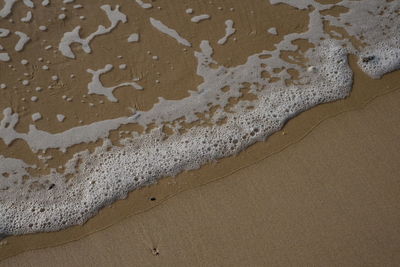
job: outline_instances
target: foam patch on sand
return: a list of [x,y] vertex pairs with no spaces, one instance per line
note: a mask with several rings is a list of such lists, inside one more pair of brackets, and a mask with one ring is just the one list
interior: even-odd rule
[[[167,176],[173,176],[185,170],[195,169],[214,160],[236,154],[255,142],[264,140],[273,133],[281,129],[287,120],[316,105],[342,99],[350,94],[352,83],[352,71],[347,61],[348,53],[358,54],[360,67],[372,77],[378,78],[384,74],[399,68],[399,45],[397,33],[399,23],[398,12],[400,5],[397,1],[343,1],[337,4],[351,9],[338,17],[320,15],[322,11],[332,8],[331,4],[322,4],[312,1],[271,0],[272,4],[285,3],[299,9],[307,9],[311,5],[309,29],[303,33],[293,33],[286,35],[273,51],[263,51],[250,56],[244,64],[227,68],[220,65],[213,57],[213,44],[203,39],[194,55],[198,61],[197,74],[205,81],[186,98],[179,100],[169,100],[161,98],[149,111],[134,111],[131,117],[98,122],[89,129],[83,126],[57,134],[58,139],[48,132],[44,139],[52,142],[38,141],[37,130],[33,126],[28,134],[19,133],[14,128],[19,115],[6,108],[0,127],[0,137],[10,144],[16,139],[24,139],[32,149],[43,150],[50,148],[65,149],[86,139],[95,140],[103,137],[105,143],[91,154],[87,151],[77,153],[68,163],[63,174],[53,171],[50,175],[29,178],[28,168],[35,168],[20,160],[2,157],[0,161],[0,172],[8,178],[0,180],[0,233],[6,235],[59,230],[69,226],[83,223],[98,212],[100,208],[126,196],[128,192]],[[212,106],[227,107],[231,98],[242,97],[244,87],[257,98],[252,101],[242,100],[228,112],[222,108],[218,110],[211,116],[212,126],[206,127],[194,126],[181,135],[182,123],[170,124],[174,133],[168,136],[161,130],[165,124],[174,122],[183,117],[186,124],[199,121],[197,114],[208,112]],[[147,134],[133,133],[122,141],[123,147],[113,147],[106,137],[110,130],[127,123],[136,123],[145,127],[151,124],[158,126]],[[333,38],[323,30],[323,20],[329,20],[331,24],[342,27],[355,37],[362,35],[366,47],[360,50],[355,48],[349,40]],[[295,51],[299,48],[292,42],[304,38],[314,45],[303,56],[308,59],[307,64],[296,64],[284,60],[280,57],[281,51]],[[192,43],[179,35],[179,30],[169,28],[153,18],[151,24],[163,34],[169,35],[185,46]],[[294,85],[286,85],[284,81],[291,77],[288,69],[295,69],[301,75]],[[103,27],[96,32],[107,33],[117,26],[117,20],[108,28]],[[227,24],[226,39],[234,33],[232,23]],[[387,33],[383,36],[378,27],[384,28]],[[85,40],[76,35],[82,45]],[[113,101],[111,88],[108,96]],[[70,175],[74,175],[74,179],[66,179]],[[71,58],[72,50],[66,57]],[[385,16],[377,20],[375,16]],[[217,123],[225,119],[223,124]]]

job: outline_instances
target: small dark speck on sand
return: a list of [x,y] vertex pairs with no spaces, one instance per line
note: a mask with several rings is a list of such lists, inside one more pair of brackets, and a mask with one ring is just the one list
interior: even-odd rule
[[155,256],[159,256],[159,254],[160,254],[158,249],[157,248],[153,248],[152,250],[152,254]]

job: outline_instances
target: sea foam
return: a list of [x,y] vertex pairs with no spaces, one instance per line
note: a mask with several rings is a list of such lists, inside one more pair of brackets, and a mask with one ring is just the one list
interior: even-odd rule
[[[179,100],[169,100],[161,98],[149,111],[133,111],[131,117],[119,118],[74,128],[58,134],[43,133],[33,127],[28,133],[18,133],[14,128],[19,116],[10,109],[4,109],[4,117],[0,124],[0,137],[10,145],[14,139],[22,139],[34,150],[45,150],[49,148],[66,149],[74,144],[103,138],[105,142],[92,153],[88,151],[79,152],[67,163],[63,175],[53,170],[50,175],[29,178],[28,168],[35,168],[20,160],[1,156],[0,173],[12,174],[8,179],[0,179],[0,232],[4,235],[60,230],[72,225],[81,224],[97,213],[99,209],[121,198],[125,198],[130,191],[152,183],[165,176],[173,176],[185,170],[192,170],[214,160],[236,154],[255,142],[264,140],[273,133],[281,129],[287,120],[314,106],[347,97],[351,90],[353,74],[347,59],[350,52],[359,55],[359,66],[372,77],[379,78],[384,74],[399,68],[398,15],[400,3],[371,0],[360,2],[344,1],[337,3],[351,10],[339,16],[322,16],[320,12],[332,8],[331,4],[320,4],[314,1],[271,0],[272,4],[285,3],[303,10],[312,5],[314,9],[309,13],[310,23],[307,32],[287,34],[274,51],[262,51],[249,57],[243,65],[228,67],[221,66],[213,57],[213,44],[206,40],[201,42],[195,56],[198,62],[197,73],[205,81],[186,98]],[[252,101],[242,100],[229,111],[218,109],[210,118],[213,126],[196,126],[185,129],[185,133],[179,133],[183,126],[174,122],[183,117],[186,124],[200,120],[197,114],[207,112],[214,106],[227,107],[230,98],[241,98],[244,87],[258,99]],[[122,147],[113,146],[107,138],[109,131],[127,123],[136,123],[145,127],[152,123],[158,127],[145,134],[132,133],[130,137],[121,140]],[[362,36],[365,43],[363,49],[356,49],[348,39],[335,39],[323,30],[323,19],[330,21],[332,25],[343,27],[355,38]],[[291,42],[299,39],[306,39],[314,45],[303,56],[309,60],[304,64],[289,63],[280,57],[282,51],[295,51],[299,48]],[[291,78],[288,69],[296,69],[301,75],[293,85],[286,85],[284,81]],[[173,39],[184,40],[175,29],[160,29],[164,32],[173,33]],[[162,129],[168,123],[174,130],[173,135],[166,135]],[[269,79],[262,76],[265,72],[269,73]],[[74,179],[66,179],[66,175],[73,175]],[[380,28],[386,28],[383,36]],[[272,77],[280,80],[272,83]],[[2,15],[8,13],[9,5]],[[274,69],[282,69],[278,74]],[[225,119],[223,124],[217,123]],[[384,15],[383,19],[376,18]]]

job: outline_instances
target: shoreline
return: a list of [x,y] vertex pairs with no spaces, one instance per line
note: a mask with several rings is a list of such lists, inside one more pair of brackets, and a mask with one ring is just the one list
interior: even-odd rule
[[[184,191],[218,180],[265,158],[277,153],[300,141],[322,122],[346,112],[362,109],[375,99],[400,89],[394,86],[400,76],[400,71],[387,74],[380,80],[373,80],[360,71],[355,64],[355,57],[350,62],[355,75],[352,92],[347,99],[320,105],[304,112],[287,122],[283,129],[269,137],[266,141],[254,144],[237,155],[220,160],[214,164],[208,164],[197,170],[185,172],[173,177],[163,178],[155,184],[141,188],[130,193],[127,199],[120,200],[100,210],[98,214],[81,226],[76,226],[57,232],[32,234],[21,236],[6,237],[7,245],[0,248],[0,260],[33,248],[55,246],[76,240],[108,227],[126,218],[146,211],[160,204],[166,200]],[[372,88],[375,86],[382,86],[382,90]],[[267,155],[264,151],[270,151]]]
[[[132,259],[143,264],[173,264],[194,262],[206,264],[224,259],[230,262],[245,259],[254,263],[266,262],[285,265],[294,260],[305,264],[328,262],[353,266],[361,260],[378,263],[392,263],[395,259],[389,256],[391,249],[390,227],[384,226],[395,222],[399,214],[390,212],[395,207],[387,205],[398,196],[392,182],[399,170],[396,161],[396,146],[392,146],[398,126],[387,124],[396,118],[387,117],[386,122],[378,122],[385,128],[369,129],[369,125],[373,124],[394,108],[399,112],[398,105],[394,104],[400,95],[398,89],[376,97],[361,108],[345,111],[321,122],[304,138],[270,157],[253,164],[251,168],[246,168],[208,185],[190,189],[160,203],[162,207],[152,208],[146,212],[132,216],[75,242],[70,242],[59,247],[28,252],[0,263],[22,263],[30,259],[37,264],[57,255],[57,262],[61,261],[73,263],[80,260],[103,264],[120,263],[130,264]],[[309,168],[313,165],[313,161],[326,159],[331,160],[326,166],[318,164],[318,168],[310,173]],[[376,155],[387,164],[374,169],[370,164],[374,162]],[[258,233],[257,239],[242,239],[252,233]],[[171,212],[176,213],[178,221],[167,219]],[[154,246],[160,254],[157,258],[151,253]],[[247,244],[253,244],[247,250],[237,251]],[[378,135],[383,143],[370,141]],[[201,248],[202,239],[212,243]],[[161,186],[155,185],[142,191],[148,191]],[[193,248],[198,248],[203,255],[198,255]],[[196,242],[191,246],[183,246],[187,242]],[[160,224],[160,218],[166,218],[166,223]],[[75,257],[65,258],[71,251]],[[291,171],[285,169],[287,165],[294,167]],[[210,222],[200,220],[204,215]],[[320,144],[327,144],[322,147],[323,151],[319,150]],[[332,139],[337,132],[339,139]],[[173,236],[181,229],[180,236]],[[112,212],[106,209],[102,215]],[[114,259],[110,254],[121,256]],[[300,244],[309,244],[305,248]],[[338,173],[329,172],[337,169]],[[228,237],[232,242],[226,243]],[[388,234],[382,233],[385,228]],[[88,260],[96,255],[96,259]],[[265,257],[266,250],[269,256]]]
[[[158,207],[187,195],[191,197],[207,185],[220,183],[227,184],[228,177],[242,176],[253,181],[251,185],[243,181],[243,186],[254,186],[247,199],[252,199],[259,184],[268,188],[268,184],[248,176],[256,171],[252,168],[281,155],[306,140],[323,125],[353,112],[365,109],[388,94],[399,95],[400,70],[386,74],[382,79],[374,80],[366,75],[378,77],[377,70],[385,66],[387,71],[397,67],[395,57],[397,46],[389,41],[369,47],[375,52],[351,50],[375,41],[373,36],[395,31],[385,23],[395,17],[395,3],[389,4],[389,14],[372,0],[368,4],[377,8],[367,13],[361,8],[360,15],[366,19],[372,37],[364,36],[361,25],[351,13],[352,1],[337,8],[315,2],[314,9],[301,3],[281,0],[224,3],[219,0],[202,3],[191,0],[159,3],[148,9],[125,0],[112,6],[103,1],[85,2],[86,7],[64,3],[53,3],[35,7],[32,25],[19,19],[29,10],[26,2],[17,4],[15,10],[2,24],[11,34],[0,47],[12,56],[10,63],[0,65],[0,72],[9,72],[1,82],[4,98],[0,102],[4,109],[3,129],[2,155],[24,164],[18,171],[10,170],[5,160],[2,165],[0,191],[4,190],[1,199],[2,233],[24,233],[58,229],[81,222],[85,223],[59,231],[10,236],[0,240],[0,261],[27,251],[76,243],[80,244],[122,224],[155,213]],[[99,36],[92,44],[71,46],[66,36],[81,27],[82,36]],[[27,32],[32,38],[23,49],[13,49],[19,31]],[[110,125],[115,118],[116,128],[93,127],[86,131],[68,131],[100,122]],[[306,173],[302,173],[299,196],[308,192]],[[161,173],[174,174],[178,170],[196,168],[171,177],[158,179]],[[351,83],[351,71],[354,76],[351,92],[344,100],[330,101],[345,96]],[[202,23],[190,21],[205,12],[209,13]],[[374,145],[381,136],[367,137],[364,143]],[[148,234],[168,236],[160,224],[156,226],[158,232]],[[59,12],[64,18],[45,19],[52,12]],[[354,121],[355,129],[366,131],[362,121]],[[285,119],[284,127],[261,141],[262,137],[277,129]],[[119,200],[127,190],[138,186],[125,199]],[[172,209],[167,218],[173,218],[182,211]],[[75,62],[64,58],[65,52],[77,57]],[[67,50],[56,49],[61,37]],[[353,168],[362,171],[370,168],[361,163]],[[320,49],[333,40],[335,49]],[[208,131],[210,125],[218,125],[222,131]],[[298,114],[300,110],[325,101],[330,103],[320,104]],[[136,44],[127,40],[135,31]],[[330,131],[342,133],[346,130],[332,127]],[[374,27],[378,14],[383,23]],[[281,164],[270,165],[272,174]],[[194,8],[193,16],[186,12],[188,7]],[[149,133],[149,139],[137,137],[144,133]],[[263,209],[254,204],[251,208],[258,212]],[[235,113],[242,111],[245,115],[238,119]],[[223,194],[211,198],[233,198]],[[251,224],[243,217],[239,224]],[[201,225],[201,220],[192,222],[195,227]],[[332,179],[343,177],[325,173]],[[330,163],[319,162],[318,169]],[[386,125],[389,132],[397,126]],[[237,187],[233,194],[242,195]],[[341,161],[339,153],[333,162]],[[323,158],[324,150],[316,154]],[[345,64],[348,51],[349,66]],[[353,150],[341,152],[352,155]],[[43,53],[31,53],[40,49]],[[237,227],[234,222],[229,227]]]

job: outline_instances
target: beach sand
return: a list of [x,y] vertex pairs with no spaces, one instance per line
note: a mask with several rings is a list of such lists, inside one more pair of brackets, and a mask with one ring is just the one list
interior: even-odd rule
[[[149,210],[132,216],[83,238],[60,246],[30,251],[2,261],[0,266],[210,266],[393,266],[400,261],[398,251],[400,244],[399,222],[400,132],[400,91],[396,90],[374,99],[363,108],[343,113],[323,121],[304,137],[282,150],[214,182],[185,191],[159,203]],[[125,213],[134,212],[135,203],[131,203],[136,195],[157,197],[166,193],[165,180],[159,184],[133,192],[129,198],[106,209],[84,226],[58,233],[42,234],[20,237],[29,244],[43,240],[74,238],[74,230],[95,227],[102,220],[120,213],[121,206]],[[24,246],[17,237],[10,239],[9,245],[18,250]],[[287,125],[287,135],[291,135],[296,119]],[[254,145],[253,150],[265,148],[265,142]],[[309,119],[316,111],[312,110],[301,116]],[[254,153],[244,152],[248,158]],[[211,174],[210,170],[202,175],[206,176]],[[178,184],[182,177],[176,177]]]
[[[396,252],[400,247],[398,225],[399,218],[400,136],[400,72],[391,73],[379,80],[374,80],[359,71],[352,56],[351,64],[355,74],[354,88],[349,98],[333,103],[321,105],[301,114],[287,123],[283,130],[270,137],[266,142],[258,143],[237,155],[171,178],[166,178],[151,186],[132,192],[126,200],[121,200],[102,210],[85,224],[58,232],[9,237],[3,240],[0,247],[0,266],[80,266],[84,265],[113,266],[183,266],[342,265],[350,266],[373,265],[392,265],[400,260]],[[127,50],[125,35],[139,29],[150,33],[138,44],[137,51],[143,52],[140,58],[128,59],[130,64],[140,61],[144,64],[124,74],[121,70],[104,78],[106,84],[125,81],[135,75],[145,74],[142,83],[146,89],[142,95],[133,90],[117,89],[116,96],[122,100],[117,109],[110,103],[99,104],[100,96],[88,96],[84,103],[79,102],[82,92],[71,90],[73,82],[61,86],[78,100],[71,104],[80,112],[68,111],[65,129],[78,125],[79,116],[87,123],[97,120],[126,115],[130,106],[146,110],[161,96],[170,99],[178,99],[187,95],[187,88],[192,89],[202,81],[195,75],[194,48],[184,53],[172,45],[161,48],[154,41],[160,36],[150,30],[141,16],[134,18],[138,28],[133,29],[121,24],[120,39],[100,43],[112,47],[113,42],[121,41],[121,50]],[[293,28],[303,32],[307,25],[307,13],[282,5],[276,13],[266,8],[257,11],[259,0],[246,7],[238,1],[233,1],[238,12],[230,14],[238,28],[237,43],[230,42],[215,51],[215,59],[227,66],[242,64],[248,56],[263,49],[271,48],[283,35],[278,35],[273,40],[260,37],[253,43],[247,42],[244,36],[265,30],[265,23],[281,24],[280,33],[285,35]],[[216,41],[223,32],[212,31],[211,24],[201,24],[196,30],[199,36],[192,36],[195,31],[189,24],[179,30],[198,44],[203,34]],[[61,99],[62,91],[51,94],[52,104],[40,106],[42,114],[53,114],[64,103]],[[21,141],[8,152],[10,156],[23,154],[28,161],[36,161]],[[116,65],[119,61],[102,45],[94,43],[94,55],[106,55],[106,59]],[[88,65],[98,69],[104,67],[92,57],[93,62],[77,62],[81,73]],[[158,78],[157,68],[164,70],[173,60],[175,71]],[[43,120],[38,123],[41,128],[54,132],[54,121]],[[57,166],[69,156],[50,150],[58,156],[50,166]],[[90,78],[85,76],[77,81],[77,87],[85,91]],[[161,59],[157,64],[145,53],[146,49],[157,52]],[[159,18],[170,23],[181,18],[172,17],[166,12],[158,14]],[[31,116],[26,112],[18,129],[25,131]],[[201,11],[203,5],[188,1],[179,7],[183,13],[187,4]],[[213,21],[222,25],[224,21],[214,9]],[[54,62],[54,68],[62,74],[66,66]],[[88,19],[86,32],[98,25]],[[164,5],[162,9],[177,9],[178,1],[173,5]],[[266,16],[248,15],[252,9]],[[281,14],[290,14],[291,20],[287,23]],[[35,105],[15,103],[16,111],[23,106]],[[87,102],[96,102],[96,107],[91,109]],[[129,10],[132,15],[141,8]],[[216,7],[223,2],[214,1]],[[81,150],[79,146],[70,152]],[[4,98],[2,105],[9,104]],[[10,81],[17,78],[10,75]],[[160,78],[160,84],[153,83]]]

